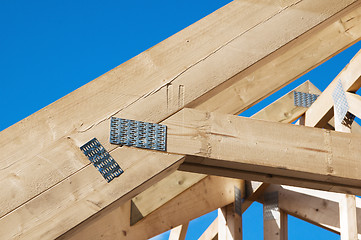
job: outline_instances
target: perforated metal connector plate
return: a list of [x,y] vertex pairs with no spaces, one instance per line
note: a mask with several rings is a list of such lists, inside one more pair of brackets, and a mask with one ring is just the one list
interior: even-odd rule
[[295,106],[306,107],[308,108],[309,107],[315,102],[319,95],[315,94],[313,94],[301,92],[294,91],[294,104]]
[[117,118],[112,117],[111,121],[110,134],[110,143],[113,144],[132,146],[140,148],[151,149],[155,150],[166,151],[166,143],[167,127],[164,125],[125,119]]
[[335,111],[335,120],[339,122],[340,123],[342,123],[344,120],[348,111],[349,107],[346,96],[345,91],[343,88],[341,81],[342,80],[339,80],[336,85],[334,90],[332,94],[333,99],[334,103]]
[[242,216],[242,199],[243,201],[241,194],[242,196],[241,191],[238,187],[234,186],[235,204],[234,202],[235,212],[240,216]]
[[280,217],[279,209],[278,204],[278,192],[270,192],[272,193],[268,193],[264,194],[264,220],[268,220],[279,219]]
[[96,138],[94,138],[88,142],[81,147],[80,148],[83,152],[102,175],[105,179],[109,182],[123,173],[123,171],[117,163],[105,149]]

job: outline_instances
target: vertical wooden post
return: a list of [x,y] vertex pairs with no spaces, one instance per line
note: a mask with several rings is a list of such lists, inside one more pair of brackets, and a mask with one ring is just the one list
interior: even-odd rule
[[340,230],[341,240],[357,240],[358,238],[357,224],[356,207],[356,202],[355,195],[350,195],[346,194],[341,197],[339,205],[340,215]]
[[288,240],[288,227],[287,214],[278,208],[278,192],[272,192],[264,194],[263,216],[264,218],[264,240]]
[[185,223],[187,224],[180,225],[175,228],[172,229],[170,233],[169,240],[185,240],[186,235],[189,223]]
[[[356,207],[356,200],[354,195],[344,194],[341,198],[339,203],[340,225],[340,230],[341,240],[357,240],[358,238],[357,222]],[[335,130],[337,131],[351,133],[351,123],[346,123],[350,115],[351,114],[347,113],[345,119],[344,118],[345,123],[343,123],[339,120],[340,118],[339,114],[336,110],[336,108],[334,105],[334,112]]]
[[237,213],[236,213],[234,204],[230,204],[220,209],[218,209],[218,239],[221,240],[241,240],[242,238],[242,216]]

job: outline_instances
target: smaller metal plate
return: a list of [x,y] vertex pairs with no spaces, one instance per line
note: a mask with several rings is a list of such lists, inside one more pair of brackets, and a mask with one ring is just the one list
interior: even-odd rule
[[109,182],[116,177],[117,177],[123,173],[123,171],[119,166],[117,163],[105,149],[96,138],[94,138],[88,142],[81,147],[80,148],[83,152],[98,170],[107,181],[108,182]]
[[335,111],[335,120],[336,120],[340,123],[342,123],[344,120],[348,111],[349,107],[346,97],[346,95],[342,85],[341,80],[339,80],[336,85],[334,90],[332,94],[333,99],[334,103]]
[[167,127],[164,125],[125,119],[111,117],[110,136],[110,143],[113,144],[132,146],[140,148],[151,149],[155,150],[166,151],[166,143]]
[[278,204],[278,192],[270,192],[272,193],[268,193],[264,194],[264,220],[268,220],[279,219],[280,216]]
[[242,216],[242,210],[241,205],[242,207],[242,201],[241,190],[235,186],[234,186],[235,202],[234,200],[235,204],[234,203],[235,207],[235,212],[240,216]]
[[301,92],[294,91],[294,104],[295,106],[306,107],[308,108],[309,107],[315,102],[319,95],[315,94],[313,94]]

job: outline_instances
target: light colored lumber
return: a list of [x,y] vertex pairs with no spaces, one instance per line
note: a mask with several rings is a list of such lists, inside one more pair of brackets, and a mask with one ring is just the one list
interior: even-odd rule
[[[279,208],[291,215],[321,227],[327,230],[340,234],[339,202],[344,195],[338,193],[321,191],[317,190],[286,186],[272,185],[266,191],[278,191],[280,196],[279,199]],[[360,229],[359,225],[361,224],[361,201],[357,198],[356,204],[357,208],[357,227],[359,234],[359,238],[361,238]],[[259,200],[263,200],[260,197]]]
[[138,195],[132,199],[133,204],[131,210],[132,211],[131,218],[131,224],[134,224],[161,206],[165,203],[172,199],[179,194],[190,187],[206,177],[206,175],[202,174],[175,171],[175,172],[158,182]]
[[[265,204],[270,204],[265,201],[264,200],[263,211],[263,215],[264,239],[267,240],[287,240],[288,238],[288,232],[287,215],[283,210],[278,207],[278,201],[275,202],[276,206],[272,206],[272,209],[268,209],[270,208]],[[274,192],[274,194],[279,194],[278,192]],[[275,203],[271,203],[272,205]]]
[[[42,239],[55,238],[63,233],[64,229],[70,229],[95,213],[102,210],[114,202],[119,206],[139,193],[177,169],[179,165],[183,160],[183,156],[166,154],[161,152],[149,152],[131,148],[113,150],[111,154],[123,168],[124,172],[120,177],[114,179],[109,183],[107,183],[97,169],[92,166],[81,170],[55,186],[50,190],[33,199],[0,219],[0,236],[5,239]],[[50,210],[44,211],[44,206]],[[123,195],[123,199],[118,197]]]
[[185,240],[186,235],[188,227],[188,223],[187,223],[180,225],[175,228],[173,228],[170,232],[169,240]]
[[[289,44],[282,48],[283,51],[279,51],[276,58],[272,57],[263,59],[268,63],[261,62],[255,64],[246,71],[238,74],[230,79],[231,84],[224,85],[224,90],[215,90],[187,107],[198,107],[203,110],[217,112],[237,114],[247,109],[252,105],[260,101],[275,90],[269,91],[275,87],[279,88],[303,75],[317,66],[360,39],[361,27],[361,10],[360,6],[354,6],[352,11],[344,15],[321,29],[314,29],[294,40]],[[262,97],[255,92],[269,92]],[[268,30],[273,31],[273,27]],[[278,83],[273,82],[277,79]]]
[[[7,213],[58,183],[68,176],[75,173],[84,166],[85,162],[67,161],[63,156],[62,161],[53,160],[43,156],[55,148],[63,141],[73,144],[75,148],[96,136],[103,143],[107,149],[111,149],[108,140],[108,134],[109,118],[116,113],[131,118],[154,122],[158,122],[170,115],[206,92],[222,83],[235,74],[277,49],[278,45],[273,48],[265,50],[261,56],[255,56],[253,61],[248,61],[236,68],[230,68],[228,73],[217,77],[216,81],[209,81],[209,73],[200,69],[199,65],[212,67],[212,62],[222,60],[225,54],[230,54],[227,45],[249,32],[267,20],[282,13],[282,17],[289,12],[287,8],[297,1],[290,1],[286,3],[275,3],[270,0],[263,0],[255,4],[245,1],[237,1],[232,3],[206,18],[132,59],[92,82],[2,132],[0,138],[2,171],[0,181],[0,188],[4,190],[4,194],[0,198],[1,208],[0,217]],[[319,5],[318,11],[326,13],[322,17],[312,18],[309,23],[305,24],[305,29],[294,32],[296,37],[354,2],[350,0],[337,3],[326,11]],[[286,44],[290,39],[280,39],[281,46],[284,40]],[[16,196],[10,202],[7,196]],[[101,129],[97,126],[103,123],[105,127]],[[219,69],[219,73],[226,73],[226,71]],[[189,81],[189,73],[193,76]],[[238,13],[246,10],[245,14]],[[75,154],[74,151],[66,154]]]
[[349,111],[357,117],[361,119],[361,96],[353,93],[347,92],[346,91],[346,96],[349,107]]
[[218,209],[218,239],[227,240],[241,240],[242,238],[242,217],[235,213],[234,208],[234,204],[231,204],[224,207]]
[[357,222],[356,209],[356,202],[355,195],[352,195],[346,194],[344,195],[343,195],[339,203],[340,215],[340,224],[341,240],[357,240],[358,238]]
[[338,75],[329,85],[324,91],[322,95],[317,99],[307,111],[306,114],[305,125],[308,126],[322,127],[330,120],[333,115],[333,103],[332,94],[337,83],[340,80],[345,91],[349,91],[354,92],[360,88],[361,84],[361,52],[358,52],[352,59],[350,62]]
[[[360,164],[359,154],[361,150],[358,146],[361,142],[361,136],[354,134],[343,133],[327,130],[251,119],[230,115],[206,112],[190,109],[184,109],[165,122],[168,127],[168,152],[188,155],[185,161],[181,166],[180,170],[227,176],[273,183],[280,182],[284,184],[334,191],[360,193],[360,178],[358,171]],[[234,175],[227,175],[228,170],[233,171]],[[210,168],[216,170],[211,172]]]
[[218,220],[218,239],[227,240],[227,235],[231,235],[226,231],[228,230],[227,228],[226,211],[226,210],[223,206],[223,208],[219,208],[217,212],[218,214],[217,218]]
[[105,209],[102,213],[102,215],[98,215],[81,224],[64,235],[59,239],[97,239],[121,239],[135,239],[139,240],[151,238],[174,227],[201,216],[220,207],[230,204],[234,201],[234,187],[239,187],[244,195],[244,188],[243,181],[239,180],[213,176],[209,176],[202,181],[194,185],[173,199],[166,203],[133,226],[130,226],[129,220],[130,214],[130,201],[119,207],[111,209]]
[[[41,219],[28,228],[41,228],[42,232],[62,233],[68,230],[71,224],[75,225],[99,211],[85,210],[79,215],[75,203],[73,213],[56,211],[49,204],[37,205],[37,201],[45,193],[65,186],[66,179],[79,178],[80,172],[91,171],[92,166],[87,165],[83,160],[75,160],[71,155],[76,155],[78,147],[95,136],[108,148],[109,117],[113,115],[140,120],[159,122],[195,99],[216,88],[232,77],[246,69],[254,63],[264,64],[275,56],[278,49],[311,29],[315,32],[320,29],[315,27],[344,9],[344,13],[355,7],[352,3],[357,1],[321,1],[316,4],[310,0],[303,0],[296,3],[289,2],[290,6],[268,1],[267,10],[264,10],[264,5],[258,3],[254,8],[244,8],[249,2],[237,1],[223,12],[214,15],[212,19],[190,28],[151,49],[106,75],[71,94],[3,132],[0,137],[3,141],[1,152],[5,153],[1,160],[4,167],[0,181],[0,187],[6,192],[0,200],[2,207],[2,215],[23,208],[29,208],[30,204],[41,206],[37,210],[52,218],[61,213],[60,221],[67,224],[49,225],[42,224],[45,220]],[[218,26],[216,22],[220,24],[219,41],[210,41]],[[56,148],[61,141],[69,142],[70,148]],[[249,21],[249,17],[239,13],[241,9],[246,9],[254,21]],[[275,79],[276,86],[266,89],[270,92],[280,87],[279,81]],[[240,47],[250,54],[250,58],[245,54],[239,54]],[[82,177],[87,183],[91,181],[90,174]],[[60,152],[50,154],[51,158],[43,157],[55,149]],[[71,196],[74,191],[70,189],[62,194]],[[247,18],[246,27],[238,22]],[[265,37],[265,30],[272,30],[269,37]],[[265,91],[257,91],[260,97],[264,97]],[[53,162],[57,162],[61,167],[54,169]],[[229,32],[228,26],[239,26]],[[188,60],[180,61],[188,55],[193,56]],[[263,61],[258,61],[271,54],[272,56]],[[308,20],[299,24],[301,17]],[[248,41],[256,46],[246,46]],[[17,196],[10,201],[7,196]],[[22,227],[17,234],[24,234]],[[224,24],[227,20],[235,24]],[[351,38],[347,45],[356,40]],[[114,200],[124,196],[116,195]],[[172,54],[182,52],[187,55]],[[101,188],[97,197],[101,196],[102,192]],[[133,86],[145,86],[140,89]],[[256,38],[262,42],[252,41]],[[189,38],[191,42],[183,41]],[[98,179],[98,184],[103,183]],[[54,236],[49,234],[49,239]],[[292,32],[288,27],[292,26]],[[63,156],[66,151],[67,157]]]
[[218,232],[218,215],[216,218],[210,225],[203,233],[198,240],[212,240],[217,236]]
[[[166,202],[173,198],[186,189],[207,176],[205,175],[193,173],[176,171],[151,187],[138,195],[132,199],[133,202],[131,210],[132,211],[131,218],[131,224],[134,224],[146,216]],[[318,94],[322,93],[311,82],[306,81],[285,95],[258,112],[251,117],[252,118],[271,121],[285,122],[290,123],[296,119],[301,115],[304,114],[307,108],[295,106],[293,98],[293,92],[296,91]],[[258,190],[257,194],[245,200],[245,204],[251,205],[254,200],[258,197]]]
[[258,112],[253,115],[252,118],[261,120],[265,120],[269,121],[287,123],[291,123],[300,117],[306,112],[307,108],[294,105],[294,96],[293,92],[295,91],[321,95],[321,91],[314,86],[310,81],[307,81],[302,84],[289,92],[277,100]]
[[242,240],[242,216],[236,213],[235,210],[235,203],[233,203],[226,206],[226,217],[228,230],[227,240],[229,239],[232,240]]
[[[345,194],[341,196],[339,203],[340,223],[340,230],[341,240],[357,240],[358,238],[357,224],[356,207],[356,202],[355,195]],[[351,129],[349,125],[345,125],[341,122],[336,120],[341,118],[339,117],[337,112],[335,106],[334,107],[335,129],[337,131],[350,133]],[[344,153],[347,154],[349,153]]]

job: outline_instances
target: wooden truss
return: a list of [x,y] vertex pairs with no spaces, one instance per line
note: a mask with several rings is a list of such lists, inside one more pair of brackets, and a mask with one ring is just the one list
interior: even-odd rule
[[[308,108],[293,105],[293,90],[250,118],[235,116],[242,112],[359,40],[361,36],[361,0],[298,0],[278,1],[268,0],[250,1],[236,0],[157,45],[0,133],[0,189],[0,237],[6,239],[146,239],[171,229],[171,239],[184,239],[189,221],[218,208],[218,217],[209,227],[200,239],[242,239],[241,213],[234,210],[240,204],[242,213],[256,200],[264,204],[265,239],[287,239],[287,213],[342,235],[341,239],[358,239],[360,230],[361,204],[352,194],[361,194],[361,147],[360,126],[354,122],[351,127],[334,120],[334,101],[332,95],[337,84],[341,83],[349,106],[348,111],[360,119],[361,97],[355,93],[361,87],[361,53],[358,53],[322,94],[308,81],[294,90],[322,95]],[[109,143],[109,128],[111,116],[168,125],[167,152],[162,152],[114,145]],[[125,171],[108,184],[79,148],[95,136]],[[235,192],[238,188],[244,201],[235,203]],[[300,118],[298,126],[289,124]]]

